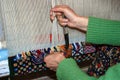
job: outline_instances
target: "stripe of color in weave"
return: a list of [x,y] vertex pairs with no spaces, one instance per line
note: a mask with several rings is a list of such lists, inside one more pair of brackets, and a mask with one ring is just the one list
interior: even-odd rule
[[[47,48],[35,50],[32,50],[27,52],[23,52],[20,54],[18,54],[12,57],[9,57],[9,58],[10,74],[14,76],[15,75],[22,75],[31,73],[40,71],[48,69],[45,67],[45,63],[42,61],[44,61],[44,57],[49,54],[51,50],[56,52],[61,51],[63,51],[64,53],[65,48],[64,50],[64,45],[60,45],[62,46],[56,46],[51,48]],[[67,53],[67,56],[71,56],[71,54],[73,58],[78,62],[80,62],[91,59],[92,56],[93,58],[95,54],[93,53],[89,54],[85,54],[83,50],[83,45],[82,47],[81,43],[77,42],[78,43],[72,43],[72,45],[68,46],[72,49],[72,53],[68,55]]]

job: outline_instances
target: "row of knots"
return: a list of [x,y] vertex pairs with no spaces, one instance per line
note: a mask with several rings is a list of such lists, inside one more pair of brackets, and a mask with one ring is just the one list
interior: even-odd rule
[[120,47],[105,45],[103,46],[97,46],[96,49],[96,53],[95,57],[93,61],[89,67],[87,72],[90,76],[101,77],[99,76],[104,75],[108,68],[120,62]]

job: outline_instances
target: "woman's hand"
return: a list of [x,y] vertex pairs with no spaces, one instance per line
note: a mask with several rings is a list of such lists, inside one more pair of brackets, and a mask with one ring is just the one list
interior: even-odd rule
[[[57,18],[57,19],[60,25],[63,26],[67,25],[68,27],[78,29],[84,31],[88,30],[87,29],[88,22],[88,18],[79,16],[69,7],[65,5],[58,5],[56,6],[50,10],[50,18],[52,22],[56,16]],[[66,17],[63,17],[64,16]]]
[[45,62],[47,67],[54,71],[56,71],[57,68],[60,62],[65,59],[64,53],[62,52],[55,52],[53,53],[53,52],[49,54],[51,55],[49,55],[44,58],[44,62]]

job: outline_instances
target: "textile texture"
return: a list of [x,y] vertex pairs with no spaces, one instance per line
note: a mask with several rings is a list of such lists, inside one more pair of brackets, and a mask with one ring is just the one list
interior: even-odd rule
[[[78,42],[76,43],[74,43],[70,44],[71,51],[71,55],[68,56],[72,57],[77,63],[85,62],[83,61],[93,60],[88,69],[87,74],[91,76],[99,77],[104,74],[105,74],[106,70],[111,66],[115,65],[115,64],[120,62],[120,48],[119,46],[103,45],[98,45],[86,43],[82,42],[83,43]],[[45,65],[44,61],[43,61],[45,56],[49,54],[51,50],[55,52],[61,51],[65,52],[63,51],[64,49],[64,45],[60,46],[57,46],[50,48],[41,49],[29,51],[27,52],[23,52],[20,54],[14,55],[16,56],[9,57],[10,74],[13,76],[18,75],[23,75],[35,72],[44,71],[46,71],[48,69]]]
[[[40,71],[44,71],[48,69],[49,68],[46,68],[44,61],[43,62],[45,56],[49,54],[51,50],[56,52],[59,51],[63,51],[64,46],[63,45],[61,46],[57,46],[50,48],[44,49],[34,50],[26,52],[23,52],[14,56],[10,57],[9,56],[9,61],[10,75],[12,76],[19,75],[23,75],[31,73]],[[93,59],[93,58],[95,55],[95,49],[94,47],[90,45],[91,46],[83,46],[83,44],[79,42],[75,43],[70,44],[70,48],[72,49],[71,56],[69,56],[76,60],[76,62],[79,62],[77,63],[82,62],[88,60]]]
[[96,54],[93,61],[90,66],[89,65],[88,72],[87,73],[91,76],[99,77],[104,74],[105,74],[105,73],[109,67],[110,67],[120,62],[120,47],[118,46],[104,45],[94,45],[96,49]]

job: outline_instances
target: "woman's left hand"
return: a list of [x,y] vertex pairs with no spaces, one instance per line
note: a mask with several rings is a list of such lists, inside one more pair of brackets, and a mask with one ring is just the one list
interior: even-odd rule
[[60,62],[65,59],[64,53],[62,52],[53,52],[51,53],[47,56],[44,58],[44,62],[45,62],[47,67],[54,71],[56,71],[57,68]]

